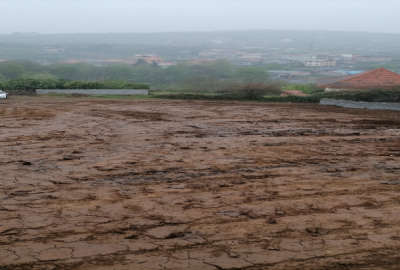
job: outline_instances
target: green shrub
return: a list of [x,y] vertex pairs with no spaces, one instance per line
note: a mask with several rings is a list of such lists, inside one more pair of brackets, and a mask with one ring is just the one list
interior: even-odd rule
[[149,85],[120,81],[71,81],[52,79],[41,79],[25,78],[17,79],[6,81],[1,82],[1,87],[7,90],[22,90],[33,91],[37,89],[150,89]]
[[242,85],[244,84],[235,85],[225,90],[221,91],[224,97],[231,99],[248,100],[262,100],[266,96],[279,96],[282,92],[281,87],[277,84],[252,83]]
[[288,96],[280,97],[282,96],[276,97],[267,97],[262,100],[265,102],[273,102],[292,103],[319,103],[321,98],[319,95],[312,95],[310,96]]

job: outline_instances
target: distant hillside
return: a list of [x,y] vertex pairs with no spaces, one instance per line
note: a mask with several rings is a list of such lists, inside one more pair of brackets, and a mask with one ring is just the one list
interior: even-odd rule
[[20,34],[0,35],[0,59],[20,59],[42,61],[58,61],[66,59],[99,58],[121,58],[130,57],[136,54],[157,54],[168,59],[189,59],[198,55],[202,50],[211,49],[242,49],[258,51],[272,50],[276,53],[292,51],[298,53],[302,52],[311,53],[350,53],[348,52],[364,55],[382,55],[396,57],[400,57],[400,50],[398,46],[400,39],[400,34],[389,34],[350,32],[298,31],[281,31],[259,30],[257,31],[241,31],[207,32],[131,34]]

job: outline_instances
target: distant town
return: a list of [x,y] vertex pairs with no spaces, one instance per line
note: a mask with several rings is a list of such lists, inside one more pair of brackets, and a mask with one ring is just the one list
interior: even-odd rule
[[261,53],[254,53],[243,50],[233,50],[211,49],[202,51],[197,56],[187,59],[179,59],[165,60],[162,56],[154,54],[139,54],[130,58],[92,59],[71,59],[61,62],[67,64],[72,64],[85,63],[100,66],[115,64],[123,64],[134,65],[140,63],[145,63],[155,65],[164,68],[174,66],[181,62],[188,64],[199,65],[223,59],[227,60],[234,64],[241,66],[263,66],[272,67],[268,70],[269,75],[272,80],[286,81],[292,83],[323,83],[335,78],[358,74],[367,69],[359,69],[365,65],[366,68],[370,66],[375,67],[384,66],[391,63],[394,59],[389,56],[384,56],[362,55],[348,53],[346,54],[319,54],[315,55],[307,53],[299,53],[277,54],[272,51]]
[[[30,61],[44,65],[70,65],[89,64],[96,67],[118,66],[128,66],[145,64],[164,69],[174,67],[180,64],[191,65],[204,65],[222,60],[238,67],[256,67],[266,71],[270,80],[284,81],[290,83],[311,84],[321,84],[328,83],[334,79],[357,74],[370,70],[383,67],[395,72],[400,72],[400,53],[398,46],[400,39],[400,35],[359,33],[287,31],[233,31],[229,32],[180,33],[139,34],[79,34],[47,35],[31,33],[16,33],[8,35],[1,35],[0,52],[0,62],[19,61]],[[124,80],[132,80],[148,83],[153,83],[148,78],[124,76]]]

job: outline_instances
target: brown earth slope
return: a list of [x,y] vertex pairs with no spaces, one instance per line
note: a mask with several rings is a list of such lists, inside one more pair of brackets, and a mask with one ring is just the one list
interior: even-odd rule
[[400,113],[392,112],[353,110],[313,105],[282,105],[257,103],[158,101],[126,101],[77,98],[18,98],[0,106],[0,269],[44,269],[111,270],[193,269],[204,270],[227,269],[329,269],[400,269]]

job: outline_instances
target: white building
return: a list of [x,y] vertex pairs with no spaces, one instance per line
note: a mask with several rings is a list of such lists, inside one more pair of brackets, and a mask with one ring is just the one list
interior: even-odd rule
[[314,57],[307,59],[304,61],[304,65],[307,67],[335,67],[337,63],[336,60],[331,59],[327,58]]

